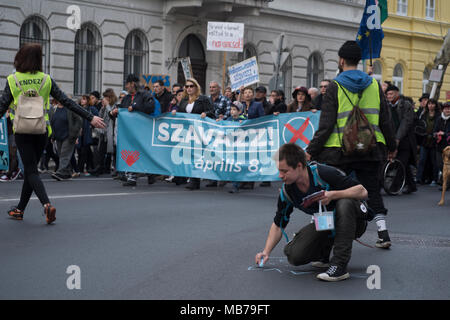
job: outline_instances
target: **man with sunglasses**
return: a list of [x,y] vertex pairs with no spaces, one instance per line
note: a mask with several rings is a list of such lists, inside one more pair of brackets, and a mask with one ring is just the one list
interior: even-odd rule
[[322,110],[321,109],[323,98],[326,93],[328,87],[330,83],[330,80],[326,79],[325,79],[321,81],[319,89],[320,93],[312,102],[315,109],[320,110]]

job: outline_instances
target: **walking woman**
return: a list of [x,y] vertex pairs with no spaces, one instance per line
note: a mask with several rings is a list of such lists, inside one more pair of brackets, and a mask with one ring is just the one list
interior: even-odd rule
[[[52,79],[42,72],[42,47],[38,44],[24,44],[17,53],[14,61],[15,73],[8,76],[6,86],[3,94],[0,98],[0,118],[11,107],[11,116],[14,115],[13,126],[16,144],[24,164],[24,179],[19,204],[8,211],[9,216],[18,220],[23,220],[24,211],[34,190],[44,209],[47,224],[55,221],[56,208],[52,206],[38,172],[37,166],[51,132],[48,115],[50,95],[61,103],[65,107],[82,117],[89,120],[93,126],[101,128],[105,126],[102,119],[92,115],[80,107],[63,93]],[[36,111],[35,103],[31,109],[28,104],[26,110],[24,106],[32,97],[43,98],[44,116],[47,128],[45,133],[19,133],[15,131],[29,131],[24,129],[18,130],[19,119],[23,117],[22,110]],[[32,130],[36,132],[41,130]]]

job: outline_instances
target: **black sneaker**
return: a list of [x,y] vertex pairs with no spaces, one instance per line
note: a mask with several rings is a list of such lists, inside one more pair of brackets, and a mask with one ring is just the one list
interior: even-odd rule
[[326,272],[321,274],[317,275],[317,279],[321,280],[326,281],[334,282],[344,280],[349,278],[350,276],[348,272],[346,272],[345,268],[340,267],[335,265],[330,265],[330,266]]
[[266,182],[262,182],[260,185],[260,187],[270,187],[271,186],[271,182],[269,181],[264,181]]
[[206,184],[206,187],[217,187],[218,185],[217,181],[211,181],[210,183]]
[[385,230],[377,233],[379,238],[376,243],[375,246],[378,248],[388,249],[391,245],[391,241],[387,230]]

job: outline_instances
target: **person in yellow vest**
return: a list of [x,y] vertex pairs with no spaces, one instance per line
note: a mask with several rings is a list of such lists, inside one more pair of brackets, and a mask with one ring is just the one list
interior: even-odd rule
[[[376,246],[380,248],[389,248],[391,243],[386,225],[387,210],[384,205],[380,192],[380,185],[379,175],[380,167],[387,158],[393,159],[395,155],[397,146],[389,108],[382,90],[378,82],[367,74],[357,69],[358,64],[361,59],[361,50],[355,41],[348,41],[343,44],[338,53],[340,74],[329,85],[322,104],[322,111],[320,116],[319,127],[306,150],[308,159],[313,159],[323,163],[337,167],[349,174],[353,172],[358,180],[368,191],[368,204],[374,216],[378,231],[378,238]],[[359,105],[374,129],[376,138],[376,146],[365,155],[351,156],[344,155],[342,149],[342,141],[343,131],[349,114],[355,104]]]
[[[87,112],[64,94],[50,77],[42,72],[42,47],[38,44],[25,44],[17,53],[13,64],[17,71],[7,77],[7,83],[3,94],[0,98],[0,119],[9,109],[13,127],[16,144],[24,164],[24,179],[19,204],[13,207],[8,211],[8,215],[12,218],[19,220],[23,220],[24,211],[34,190],[43,207],[47,223],[50,224],[56,220],[56,208],[52,206],[48,197],[44,186],[39,176],[37,166],[46,145],[46,141],[51,134],[51,128],[48,115],[50,95],[61,103],[65,107],[82,117],[89,120],[92,126],[99,128],[104,128],[105,126],[102,119]],[[44,115],[47,127],[44,133],[18,133],[14,119],[20,97],[26,96],[32,89],[43,99]]]

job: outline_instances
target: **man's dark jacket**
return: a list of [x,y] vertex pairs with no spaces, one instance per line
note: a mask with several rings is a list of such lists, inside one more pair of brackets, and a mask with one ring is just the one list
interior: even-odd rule
[[331,165],[342,165],[356,162],[375,161],[384,161],[386,158],[386,148],[391,152],[396,151],[396,145],[394,128],[392,124],[390,110],[388,106],[384,95],[380,87],[379,91],[380,99],[379,126],[383,134],[386,141],[386,145],[380,143],[366,155],[362,156],[344,156],[341,147],[324,147],[335,127],[337,120],[338,106],[338,85],[333,80],[328,87],[322,103],[319,127],[312,140],[307,148],[307,152],[311,155],[312,159]]
[[159,95],[155,93],[155,97],[159,102],[161,106],[161,113],[164,113],[169,112],[169,106],[172,99],[172,94],[165,88],[164,88],[162,93]]
[[155,109],[155,102],[152,95],[148,92],[143,90],[139,90],[135,95],[133,101],[131,93],[123,98],[122,103],[118,104],[118,108],[127,108],[132,105],[134,111],[139,111],[149,115],[153,113]]

